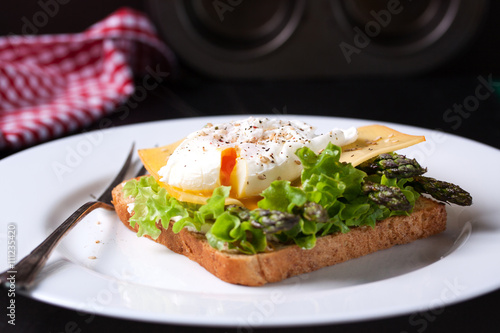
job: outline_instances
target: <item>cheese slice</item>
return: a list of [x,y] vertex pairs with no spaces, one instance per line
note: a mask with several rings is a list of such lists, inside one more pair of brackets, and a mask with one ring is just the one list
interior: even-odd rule
[[355,167],[365,161],[384,153],[392,152],[401,149],[406,148],[421,142],[425,141],[425,137],[405,134],[385,126],[381,125],[371,125],[358,128],[358,139],[354,142],[348,145],[342,147],[342,154],[339,161],[350,163]]
[[[381,125],[371,125],[358,128],[358,138],[354,143],[344,146],[340,161],[350,163],[355,166],[382,153],[386,153],[409,147],[415,144],[425,141],[425,137],[405,134]],[[205,193],[199,193],[186,191],[169,185],[159,181],[161,177],[158,172],[167,162],[170,156],[183,140],[181,140],[172,144],[148,149],[142,149],[138,151],[139,156],[145,167],[148,171],[169,194],[180,201],[201,204],[205,204],[210,196]],[[228,198],[225,204],[234,204],[247,207],[251,209],[257,208],[257,203],[262,197],[252,197],[254,198],[242,199]]]
[[138,150],[138,154],[144,166],[148,172],[158,180],[160,179],[158,172],[167,162],[169,157],[180,144],[184,140],[180,140],[175,143],[159,147]]

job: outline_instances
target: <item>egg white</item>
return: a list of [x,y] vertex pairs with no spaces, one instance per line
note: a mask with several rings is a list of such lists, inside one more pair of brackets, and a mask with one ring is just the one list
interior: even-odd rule
[[306,146],[318,154],[330,142],[341,147],[355,141],[358,135],[355,127],[346,130],[335,129],[323,134],[315,135],[315,128],[301,121],[287,121],[276,119],[250,117],[244,120],[214,125],[209,124],[204,128],[189,135],[170,156],[166,165],[159,170],[160,181],[185,191],[204,193],[210,192],[221,185],[221,161],[224,149],[235,149],[237,153],[236,163],[230,177],[230,185],[232,189],[232,195],[236,198],[244,198],[258,195],[274,181],[280,179],[292,181],[299,178],[303,167],[295,153],[299,148]]

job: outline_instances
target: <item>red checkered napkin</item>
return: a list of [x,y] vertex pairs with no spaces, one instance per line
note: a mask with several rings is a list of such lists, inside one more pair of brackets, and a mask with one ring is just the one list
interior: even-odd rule
[[139,75],[147,68],[154,70],[160,65],[173,65],[174,57],[170,50],[160,41],[151,22],[144,14],[125,8],[119,10],[100,22],[92,26],[82,33],[34,36],[12,36],[0,37],[0,149],[16,149],[25,147],[69,133],[88,125],[114,110],[134,92],[134,75]]

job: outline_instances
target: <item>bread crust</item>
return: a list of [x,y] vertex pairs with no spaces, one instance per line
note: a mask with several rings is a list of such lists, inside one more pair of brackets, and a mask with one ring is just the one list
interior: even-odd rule
[[[338,233],[318,238],[315,247],[309,250],[305,250],[296,245],[287,246],[268,252],[250,255],[223,252],[211,247],[203,235],[183,229],[176,235],[172,230],[172,221],[168,229],[164,229],[160,223],[156,224],[161,231],[160,236],[156,239],[145,236],[198,263],[208,271],[222,280],[230,283],[251,286],[260,286],[268,283],[277,282],[293,276],[310,272],[394,246],[408,243],[437,234],[445,230],[447,217],[445,206],[431,199],[422,196],[417,200],[413,213],[409,216],[393,216],[377,223],[376,227],[360,227],[354,228],[348,233]],[[128,212],[127,206],[134,199],[124,197],[122,190],[123,184],[119,184],[112,192],[114,206],[118,216],[124,225],[136,233],[139,226],[131,227],[128,221],[132,215]]]

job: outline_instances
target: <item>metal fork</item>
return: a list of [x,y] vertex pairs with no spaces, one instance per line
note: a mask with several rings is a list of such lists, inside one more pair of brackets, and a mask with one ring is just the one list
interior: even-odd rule
[[0,281],[2,285],[10,284],[10,280],[15,282],[16,288],[27,290],[33,286],[35,278],[38,273],[43,267],[48,259],[50,254],[60,241],[81,219],[94,210],[98,208],[104,208],[108,210],[114,210],[112,203],[112,199],[111,192],[113,188],[123,181],[126,173],[129,168],[134,150],[135,144],[133,143],[129,153],[125,162],[121,169],[115,178],[98,199],[91,201],[85,203],[72,214],[57,228],[36,248],[13,267],[11,267],[6,271],[0,274]]

